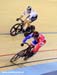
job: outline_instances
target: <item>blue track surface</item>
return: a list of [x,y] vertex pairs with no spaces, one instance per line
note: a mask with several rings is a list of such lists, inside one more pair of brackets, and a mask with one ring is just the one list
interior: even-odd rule
[[[51,72],[55,71],[56,71],[56,73],[56,75],[57,75],[57,71],[55,70],[57,70],[57,62],[54,62],[52,63],[40,64],[32,66],[20,68],[17,69],[4,72],[0,72],[0,75],[13,75],[11,74],[16,75],[47,75],[48,72]],[[55,72],[54,72],[54,75],[55,75]],[[49,75],[49,74],[48,73],[48,75]],[[50,73],[50,75],[51,75],[51,74]]]

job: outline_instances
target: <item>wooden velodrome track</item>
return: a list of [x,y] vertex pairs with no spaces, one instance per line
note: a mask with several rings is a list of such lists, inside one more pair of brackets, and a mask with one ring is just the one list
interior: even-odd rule
[[[56,32],[57,28],[57,1],[55,0],[0,0],[0,71],[10,70],[21,67],[26,66],[28,66],[36,64],[40,64],[49,62],[53,62],[57,61],[57,30]],[[5,67],[2,66],[12,65],[11,64],[9,61],[10,59],[13,55],[14,54],[23,49],[20,45],[20,42],[21,44],[23,38],[24,38],[23,34],[21,34],[17,36],[13,37],[9,35],[6,35],[6,33],[9,33],[11,26],[16,23],[16,18],[20,16],[21,15],[23,11],[28,5],[31,5],[33,8],[38,14],[39,15],[38,20],[32,23],[33,24],[35,25],[37,31],[45,33],[45,34],[47,41],[46,45],[42,47],[36,55],[28,60],[29,61],[35,61],[34,62],[25,64],[21,66],[17,66]],[[36,59],[38,61],[36,62]],[[29,40],[28,42],[30,42]]]

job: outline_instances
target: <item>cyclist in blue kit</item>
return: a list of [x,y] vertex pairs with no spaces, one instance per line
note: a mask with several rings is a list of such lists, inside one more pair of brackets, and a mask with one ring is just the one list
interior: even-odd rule
[[23,44],[26,43],[27,40],[31,38],[33,38],[33,40],[31,44],[29,45],[32,47],[34,48],[26,54],[28,55],[26,59],[25,57],[25,60],[30,57],[32,56],[39,51],[39,47],[40,49],[45,43],[46,45],[46,39],[44,35],[36,31],[34,31],[34,32],[30,34],[26,37],[23,39],[21,46],[25,45]]

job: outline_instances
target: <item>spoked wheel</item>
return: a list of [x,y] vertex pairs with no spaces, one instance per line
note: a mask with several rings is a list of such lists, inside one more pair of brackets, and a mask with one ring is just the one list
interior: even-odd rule
[[14,62],[15,61],[19,58],[20,58],[17,54],[11,58],[10,62]]
[[18,64],[18,63],[22,61],[20,59],[22,58],[23,61],[23,57],[26,57],[24,56],[25,54],[25,50],[23,50],[13,56],[10,60],[10,62],[14,64]]
[[21,23],[18,23],[13,26],[12,27],[10,30],[10,35],[13,36],[17,35],[20,31],[21,33],[22,28]]

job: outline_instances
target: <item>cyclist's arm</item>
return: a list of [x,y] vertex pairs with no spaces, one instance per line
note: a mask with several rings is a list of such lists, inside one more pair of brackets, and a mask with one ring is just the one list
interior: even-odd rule
[[26,18],[26,19],[30,17],[30,16],[29,14]]
[[25,43],[28,39],[32,38],[33,33],[32,35],[32,33],[30,34],[26,37],[23,39],[23,43]]

